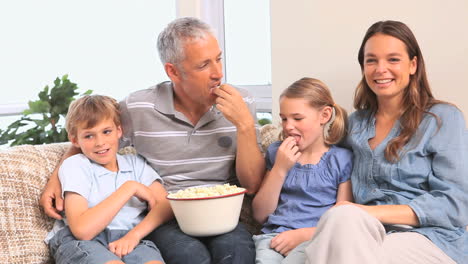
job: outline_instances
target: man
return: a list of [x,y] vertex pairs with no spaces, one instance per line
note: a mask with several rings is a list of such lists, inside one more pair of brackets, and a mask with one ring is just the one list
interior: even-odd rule
[[[158,37],[158,50],[166,72],[171,81],[161,83],[154,87],[132,93],[120,103],[124,135],[122,146],[133,145],[138,153],[145,157],[153,168],[160,174],[168,191],[173,191],[191,186],[239,182],[251,194],[255,193],[260,186],[265,166],[256,135],[253,100],[247,92],[225,84],[221,85],[222,74],[221,52],[216,39],[207,24],[195,18],[180,18],[169,24]],[[255,249],[250,234],[241,223],[231,232],[219,236],[199,238],[186,235],[181,231],[176,221],[172,220],[158,228],[148,236],[158,247],[167,263],[254,263]],[[63,208],[60,187],[55,173],[49,181],[41,198],[41,204],[49,216],[60,219],[59,211]],[[65,156],[73,155],[78,150],[71,148]],[[56,208],[53,207],[54,199]]]

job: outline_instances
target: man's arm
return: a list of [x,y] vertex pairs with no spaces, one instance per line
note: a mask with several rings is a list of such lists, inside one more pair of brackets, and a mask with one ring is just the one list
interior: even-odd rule
[[265,170],[265,162],[257,142],[255,126],[255,119],[250,112],[240,93],[232,86],[225,84],[214,90],[214,92],[218,97],[216,100],[216,106],[223,114],[226,118],[236,126],[237,132],[236,174],[242,186],[247,189],[248,194],[256,193],[261,183]]
[[61,186],[60,181],[58,177],[58,171],[63,161],[67,158],[77,154],[81,153],[81,149],[76,147],[72,145],[62,157],[59,163],[52,173],[43,191],[39,202],[48,216],[58,220],[63,219],[59,212],[63,211],[63,201],[61,193]]

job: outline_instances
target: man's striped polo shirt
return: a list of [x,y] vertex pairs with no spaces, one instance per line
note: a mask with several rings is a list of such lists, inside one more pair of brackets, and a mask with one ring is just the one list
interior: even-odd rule
[[[160,175],[164,181],[165,188],[169,191],[174,191],[188,187],[194,186],[227,183],[238,184],[235,174],[236,142],[236,127],[224,117],[222,113],[213,107],[203,115],[195,126],[181,113],[174,109],[172,82],[163,82],[153,87],[132,93],[120,102],[122,123],[124,135],[121,141],[121,147],[133,145],[138,153],[147,159],[149,163]],[[238,89],[252,114],[255,118],[255,106],[254,99],[244,89]],[[257,142],[259,142],[258,126],[256,126],[257,134]]]

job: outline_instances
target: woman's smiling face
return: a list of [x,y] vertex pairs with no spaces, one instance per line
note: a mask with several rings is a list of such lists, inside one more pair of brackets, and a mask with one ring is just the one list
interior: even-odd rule
[[363,72],[367,83],[370,88],[376,95],[379,100],[384,99],[396,98],[401,101],[404,89],[408,87],[410,80],[410,76],[416,72],[417,64],[417,57],[410,59],[408,54],[406,45],[400,39],[380,33],[369,38],[364,47],[364,63]]

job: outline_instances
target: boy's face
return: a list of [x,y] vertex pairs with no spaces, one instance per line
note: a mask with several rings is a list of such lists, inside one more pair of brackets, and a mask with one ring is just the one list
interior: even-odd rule
[[76,136],[70,138],[70,139],[74,146],[79,147],[84,155],[90,159],[111,171],[117,171],[118,169],[116,158],[116,154],[119,146],[119,139],[122,134],[121,126],[116,126],[111,118],[100,121],[96,126],[90,128],[86,128],[82,125],[77,125]]

